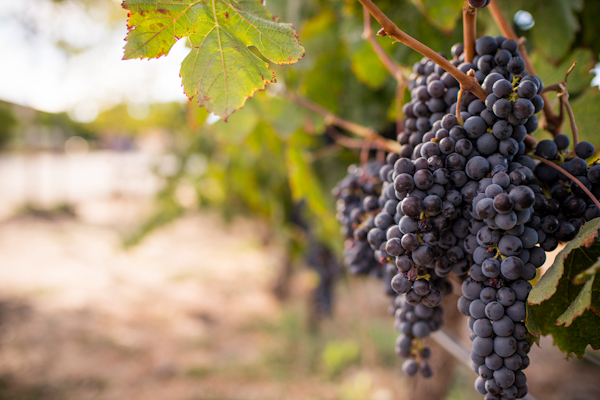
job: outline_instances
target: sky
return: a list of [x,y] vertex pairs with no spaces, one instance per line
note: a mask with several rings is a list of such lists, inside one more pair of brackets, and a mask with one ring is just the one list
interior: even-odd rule
[[[92,121],[99,111],[124,102],[142,104],[154,102],[185,101],[179,73],[180,64],[188,52],[183,41],[177,42],[168,56],[155,60],[122,60],[127,14],[118,8],[111,8],[113,0],[95,0],[106,5],[94,7],[88,13],[78,1],[66,1],[57,5],[48,0],[0,1],[0,99],[50,112],[68,112],[74,119],[84,122]],[[76,53],[63,50],[55,45],[59,42],[67,43]],[[107,5],[113,14],[105,11]]]

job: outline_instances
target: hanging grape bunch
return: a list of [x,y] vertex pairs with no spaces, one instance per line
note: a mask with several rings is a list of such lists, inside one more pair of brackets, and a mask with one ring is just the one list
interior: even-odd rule
[[[445,278],[452,272],[459,276],[468,275],[462,286],[462,295],[458,303],[459,311],[468,317],[471,331],[473,368],[479,376],[474,386],[487,400],[524,397],[527,393],[526,378],[523,371],[529,364],[530,343],[525,323],[525,303],[532,287],[529,282],[546,259],[546,251],[554,250],[559,243],[573,239],[584,222],[600,215],[598,208],[579,185],[555,169],[528,156],[525,139],[539,127],[535,114],[543,110],[542,81],[526,72],[516,41],[502,37],[485,36],[476,41],[476,55],[471,63],[464,62],[464,46],[453,46],[451,63],[464,73],[471,71],[488,95],[484,102],[469,92],[462,94],[458,113],[459,82],[427,57],[415,64],[410,82],[411,101],[404,105],[405,130],[398,135],[400,154],[391,153],[379,173],[383,183],[375,219],[381,222],[359,237],[369,243],[377,261],[385,265],[392,289],[399,295],[392,301],[397,330],[401,332],[396,343],[397,355],[407,359],[402,368],[407,375],[433,376],[428,360],[430,350],[422,340],[442,325],[441,299],[452,290]],[[550,141],[541,141],[534,154],[557,162],[597,196],[600,190],[600,166],[587,167],[586,160],[596,152],[589,142],[578,143],[574,153],[567,151],[571,141],[563,134]],[[551,197],[546,197],[539,182],[549,184]]]
[[366,241],[367,232],[376,226],[378,222],[373,214],[380,209],[377,197],[381,189],[381,181],[378,174],[381,164],[376,161],[370,161],[364,167],[350,166],[348,170],[348,175],[331,191],[337,200],[337,219],[342,225],[342,234],[346,239],[344,251],[344,263],[350,274],[365,275],[377,272],[381,269],[379,263],[375,260],[373,251]]

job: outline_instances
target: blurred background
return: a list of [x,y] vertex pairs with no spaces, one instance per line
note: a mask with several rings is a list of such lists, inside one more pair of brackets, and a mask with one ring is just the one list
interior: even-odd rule
[[[295,25],[307,54],[296,66],[275,67],[279,82],[254,97],[226,123],[186,100],[181,85],[178,66],[188,52],[185,39],[178,42],[167,57],[149,61],[122,61],[127,14],[116,0],[24,0],[0,2],[0,309],[0,400],[167,399],[187,400],[290,399],[390,400],[399,399],[478,399],[472,370],[433,342],[435,377],[430,381],[406,379],[394,352],[395,332],[384,289],[378,281],[347,276],[339,260],[343,244],[330,192],[362,150],[342,147],[339,138],[348,134],[326,125],[322,117],[296,103],[285,93],[295,93],[346,119],[374,128],[390,139],[395,137],[395,83],[363,37],[362,9],[356,2],[339,0],[267,1],[270,12]],[[581,137],[599,146],[600,95],[594,73],[600,49],[597,38],[600,3],[595,0],[545,1],[501,1],[518,34],[525,36],[536,69],[547,84],[559,82],[574,61],[579,63],[569,79],[569,90]],[[532,352],[527,384],[536,399],[600,399],[600,367],[585,359],[567,361],[548,337]],[[384,0],[376,2],[402,29],[438,51],[449,53],[452,45],[461,40],[460,0]],[[468,343],[466,319],[457,316],[453,301],[447,301],[447,326],[464,344]],[[388,40],[377,39],[409,71],[420,55]],[[500,34],[486,10],[478,18],[478,34]]]

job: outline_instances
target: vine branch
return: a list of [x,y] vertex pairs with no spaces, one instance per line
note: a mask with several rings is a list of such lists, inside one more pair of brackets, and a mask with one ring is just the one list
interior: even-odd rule
[[397,25],[393,22],[370,0],[358,0],[383,27],[377,34],[381,36],[389,36],[398,41],[406,45],[439,65],[456,79],[460,83],[462,87],[476,95],[480,100],[485,101],[487,94],[474,77],[469,77],[461,71],[439,54],[430,48],[399,29]]
[[399,67],[392,59],[377,40],[373,33],[371,25],[371,16],[368,10],[363,7],[364,25],[362,37],[370,43],[373,49],[381,61],[384,65],[397,81],[396,100],[396,133],[398,134],[402,132],[404,128],[404,122],[402,108],[402,99],[404,91],[407,85],[404,75]]
[[362,149],[364,145],[365,141],[366,140],[351,138],[344,135],[338,131],[332,126],[328,126],[325,132],[335,143],[343,147],[347,148],[358,149]]
[[562,105],[566,110],[568,115],[571,127],[573,138],[573,148],[575,148],[579,142],[578,139],[578,129],[575,122],[575,117],[572,109],[568,100],[569,96],[568,92],[565,84],[564,90],[558,94],[560,100]]
[[[488,8],[496,24],[500,29],[503,35],[518,42],[521,55],[526,64],[526,68],[529,73],[536,76],[537,74],[528,56],[526,48],[523,41],[519,39],[501,10],[496,0],[491,0]],[[546,121],[545,127],[554,137],[562,132],[563,117],[555,113],[546,94],[542,93],[541,96],[544,101],[544,107],[543,109]]]
[[373,49],[390,73],[398,80],[404,81],[404,77],[399,67],[391,58],[383,48],[377,40],[373,34],[371,26],[371,17],[368,10],[365,8],[363,8],[364,20],[364,27],[362,37],[370,43]]
[[326,125],[333,125],[355,134],[389,152],[400,153],[400,144],[396,141],[387,139],[381,136],[372,128],[363,126],[350,121],[345,120],[319,105],[307,99],[292,93],[289,93],[285,96],[292,101],[324,117]]
[[463,37],[465,57],[465,62],[472,63],[476,53],[475,49],[476,31],[476,21],[477,9],[471,6],[468,0],[464,0],[463,7]]
[[533,158],[537,159],[547,165],[561,172],[562,173],[578,185],[590,198],[600,210],[600,203],[596,197],[591,193],[583,183],[574,176],[568,172],[563,168],[548,160],[542,157],[536,155],[532,155]]

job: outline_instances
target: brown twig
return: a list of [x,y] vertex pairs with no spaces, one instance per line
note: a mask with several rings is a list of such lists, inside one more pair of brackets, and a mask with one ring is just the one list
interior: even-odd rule
[[471,6],[468,0],[464,0],[463,7],[463,38],[464,46],[465,62],[471,63],[475,56],[476,25],[476,21],[477,9]]
[[532,157],[561,172],[562,173],[578,185],[590,198],[600,210],[600,202],[596,198],[589,190],[585,185],[574,176],[561,167],[550,161],[542,157],[534,155]]
[[366,140],[351,138],[346,136],[337,131],[332,125],[326,128],[325,133],[337,144],[345,148],[362,149]]
[[[529,73],[536,76],[537,74],[528,56],[526,48],[523,41],[519,39],[501,10],[496,0],[492,0],[487,8],[488,8],[496,24],[500,29],[503,35],[508,38],[517,41],[519,44],[519,51],[526,64],[526,68]],[[546,121],[545,127],[554,137],[561,133],[562,129],[563,118],[555,113],[546,94],[542,93],[541,96],[544,101],[544,107],[543,109]]]
[[358,0],[383,27],[378,33],[381,36],[389,36],[398,41],[406,45],[439,65],[450,74],[467,90],[473,93],[480,99],[484,101],[487,96],[487,94],[474,77],[469,77],[461,71],[439,54],[430,48],[410,36],[401,30],[370,0]]
[[461,115],[461,104],[462,98],[464,91],[462,87],[459,90],[457,98],[456,109],[456,117],[458,122],[460,126],[464,126],[464,121]]
[[568,114],[572,132],[573,138],[573,148],[577,147],[578,141],[578,128],[577,128],[573,111],[568,100],[569,96],[568,92],[565,87],[565,92],[557,94],[559,97]]
[[364,25],[362,37],[369,42],[380,60],[397,81],[396,102],[396,133],[398,134],[402,132],[404,128],[404,116],[402,110],[402,101],[404,90],[407,85],[405,77],[398,65],[394,62],[387,52],[386,52],[373,34],[371,24],[371,16],[366,8],[363,8],[364,20]]
[[376,38],[373,34],[371,26],[371,16],[366,8],[363,8],[364,16],[364,25],[362,37],[370,43],[373,49],[389,72],[398,80],[404,80],[404,77],[399,67],[391,58],[383,48]]
[[387,139],[379,135],[373,128],[367,127],[342,119],[323,107],[307,99],[291,93],[287,93],[286,97],[300,105],[324,117],[326,125],[333,125],[346,130],[374,143],[379,147],[391,152],[400,153],[400,144],[396,141]]
[[543,92],[544,94],[551,91],[559,92],[561,90],[559,82],[555,84],[549,85],[548,86],[544,86]]
[[524,143],[527,149],[533,149],[537,146],[537,142],[535,138],[530,134],[527,134],[524,140]]
[[561,121],[564,117],[563,110],[566,110],[570,123],[573,136],[573,144],[575,148],[578,143],[578,130],[575,121],[575,117],[569,102],[569,94],[567,89],[568,83],[568,77],[576,65],[577,64],[575,61],[566,73],[565,78],[563,81],[549,86],[544,89],[544,92],[549,91],[554,91],[558,92],[557,96],[560,102],[560,115]]
[[572,109],[569,102],[569,94],[567,89],[568,83],[568,77],[578,62],[574,62],[567,72],[564,81],[559,85],[562,89],[557,96],[558,96],[563,106],[566,110],[569,117],[570,124],[573,137],[573,148],[577,147],[578,141],[578,129],[575,122],[575,117]]

